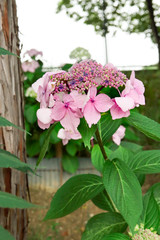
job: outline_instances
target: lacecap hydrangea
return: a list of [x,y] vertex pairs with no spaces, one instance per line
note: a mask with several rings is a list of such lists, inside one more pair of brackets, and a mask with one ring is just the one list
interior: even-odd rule
[[[55,122],[60,122],[63,128],[59,131],[58,135],[62,140],[65,145],[70,139],[78,139],[82,137],[78,130],[78,127],[80,123],[80,118],[84,117],[90,128],[93,124],[97,124],[101,117],[101,113],[108,112],[109,110],[113,120],[130,116],[130,110],[141,105],[145,104],[144,92],[145,90],[143,83],[137,79],[136,80],[134,70],[131,75],[129,80],[124,74],[111,64],[103,66],[95,61],[91,60],[87,60],[74,64],[68,71],[50,72],[45,73],[42,78],[38,79],[32,86],[37,95],[37,101],[40,102],[40,108],[37,112],[38,124],[40,128],[45,129]],[[112,98],[102,91],[106,88],[114,88],[117,90],[118,96]]]

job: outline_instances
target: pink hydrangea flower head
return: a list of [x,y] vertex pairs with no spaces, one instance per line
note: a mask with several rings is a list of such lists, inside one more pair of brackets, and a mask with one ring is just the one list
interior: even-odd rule
[[52,113],[51,109],[47,108],[40,108],[39,110],[38,108],[36,115],[37,113],[38,123],[39,127],[42,129],[46,129],[50,127],[50,124],[54,122],[52,118],[51,117],[51,113]]
[[31,49],[27,51],[26,51],[24,55],[28,54],[30,57],[37,56],[37,55],[41,55],[42,56],[43,55],[42,51],[38,51],[35,49]]
[[62,100],[63,101],[56,101],[52,111],[52,115],[53,120],[58,121],[60,121],[61,125],[67,130],[70,131],[75,132],[77,128],[80,123],[80,117],[78,113],[78,108],[76,105],[72,96],[68,94],[64,94]]
[[114,64],[108,63],[110,64],[106,64],[103,68],[102,76],[102,80],[101,85],[105,87],[110,86],[108,87],[113,87],[117,89],[121,86],[125,85],[125,83],[127,80],[127,78],[125,74],[124,74],[113,65]]
[[125,132],[126,128],[125,127],[121,125],[117,130],[112,136],[112,138],[113,142],[114,142],[118,145],[120,145],[121,141],[121,139],[123,139],[125,135]]
[[130,115],[130,111],[129,110],[134,108],[135,107],[134,100],[132,98],[128,97],[115,97],[117,98],[111,100],[114,102],[114,103],[110,110],[111,115],[113,120],[118,119],[125,117],[128,117]]
[[95,61],[91,60],[85,60],[83,61],[82,61],[73,65],[69,71],[71,75],[70,85],[71,89],[76,90],[80,91],[78,92],[83,92],[93,86],[99,86],[101,82],[101,73],[103,69],[103,66]]
[[96,96],[97,92],[97,88],[95,87],[91,87],[89,90],[87,95],[88,99],[88,100],[84,107],[83,114],[84,112],[84,117],[86,120],[90,128],[92,124],[97,124],[101,117],[101,112],[105,112],[109,110],[114,104],[110,98],[105,94],[100,94]]
[[73,140],[81,139],[81,135],[78,130],[73,131],[75,132],[67,130],[62,128],[62,129],[59,130],[58,134],[58,138],[62,139],[63,145],[66,145],[70,139],[75,139]]
[[145,105],[145,99],[144,95],[145,89],[143,84],[142,81],[139,80],[135,78],[135,73],[136,72],[132,71],[130,78],[131,79],[126,82],[126,85],[124,91],[123,89],[122,96],[124,96],[131,97],[134,101],[136,106],[143,105]]
[[36,61],[34,60],[30,62],[28,61],[23,62],[21,66],[22,66],[23,73],[24,72],[33,72],[31,73],[35,72],[35,70],[39,67],[39,63]]

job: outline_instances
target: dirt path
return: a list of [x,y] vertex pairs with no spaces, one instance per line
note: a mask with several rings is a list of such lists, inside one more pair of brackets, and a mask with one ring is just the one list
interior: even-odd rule
[[[32,202],[39,205],[43,206],[46,208],[38,209],[31,209],[28,211],[29,215],[29,221],[28,240],[80,240],[82,232],[84,231],[85,225],[89,218],[97,214],[102,212],[102,210],[98,209],[90,200],[80,208],[71,214],[65,217],[59,219],[42,222],[43,219],[49,207],[53,194],[43,190],[31,189],[31,194]],[[143,193],[153,184],[160,181],[160,175],[155,174],[153,175],[147,176],[145,183],[143,187]]]

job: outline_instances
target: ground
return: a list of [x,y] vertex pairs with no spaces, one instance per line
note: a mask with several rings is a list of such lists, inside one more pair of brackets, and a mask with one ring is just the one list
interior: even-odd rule
[[[31,193],[31,198],[32,202],[39,205],[44,206],[44,208],[38,209],[31,209],[28,211],[29,217],[29,221],[28,240],[81,240],[81,235],[85,228],[85,225],[89,218],[96,214],[103,212],[95,206],[90,200],[80,208],[71,214],[65,217],[59,219],[47,221],[42,221],[49,207],[52,198],[54,194],[47,191],[35,189],[30,189]],[[160,175],[156,174],[147,176],[145,183],[143,187],[143,193],[152,185],[157,182],[160,182]]]

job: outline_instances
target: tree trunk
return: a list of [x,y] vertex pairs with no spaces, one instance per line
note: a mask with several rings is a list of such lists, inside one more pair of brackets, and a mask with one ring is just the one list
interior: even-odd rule
[[[13,123],[24,128],[23,111],[23,87],[21,70],[20,61],[18,57],[12,56],[7,55],[5,56],[0,56],[0,115],[4,117]],[[4,48],[18,55],[20,53],[19,49],[18,30],[16,6],[15,0],[0,0],[0,47]],[[26,210],[8,209],[0,209],[0,224],[10,231],[13,236],[18,240],[26,239],[27,224],[28,224],[27,214]],[[21,161],[25,162],[26,161],[24,133],[14,128],[10,127],[0,128],[0,147],[14,154],[19,157]],[[21,198],[26,199],[26,175],[17,170],[5,169],[0,169],[0,190],[8,192],[21,197]]]
[[158,51],[158,56],[159,54],[158,59],[159,59],[158,66],[160,69],[160,36],[158,30],[158,28],[155,21],[154,11],[153,4],[152,0],[146,0],[146,4],[149,14],[150,18],[151,30],[152,28],[153,36],[154,36],[157,43]]

